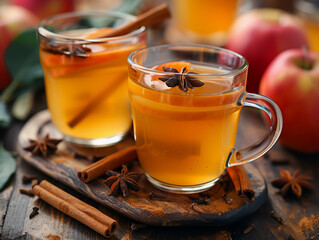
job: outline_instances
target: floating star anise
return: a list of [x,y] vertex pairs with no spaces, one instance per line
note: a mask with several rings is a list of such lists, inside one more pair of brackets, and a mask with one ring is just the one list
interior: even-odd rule
[[199,73],[191,72],[187,72],[187,67],[183,67],[181,71],[182,72],[178,72],[178,70],[174,68],[168,67],[163,66],[163,71],[166,72],[176,73],[181,73],[179,74],[172,74],[158,79],[164,82],[165,82],[168,87],[173,87],[178,86],[180,90],[181,90],[187,93],[188,89],[192,89],[195,87],[200,87],[204,85],[204,83],[193,76],[191,75],[197,74]]
[[54,153],[57,149],[57,145],[62,141],[62,139],[58,139],[50,138],[48,133],[44,138],[42,136],[38,134],[37,136],[37,140],[29,139],[30,143],[30,145],[26,147],[23,148],[24,150],[29,151],[34,155],[45,156],[47,156]]
[[295,171],[293,175],[292,175],[286,170],[281,170],[280,172],[281,178],[272,181],[272,185],[277,188],[281,188],[280,192],[283,196],[287,196],[287,194],[291,191],[295,196],[300,197],[302,194],[302,188],[309,190],[312,190],[313,188],[311,184],[308,181],[313,179],[311,177],[303,175],[299,175],[300,170],[299,169]]
[[82,57],[83,58],[88,57],[88,54],[86,54],[91,52],[91,49],[82,45],[83,44],[74,44],[76,43],[66,44],[49,42],[45,44],[43,44],[41,45],[41,49],[51,53],[54,54],[62,54],[68,56]]
[[130,195],[130,189],[137,191],[141,188],[140,187],[136,181],[141,175],[140,173],[134,172],[129,172],[126,166],[124,164],[122,167],[121,173],[118,173],[114,171],[110,170],[108,170],[106,174],[107,174],[108,178],[103,182],[110,188],[110,195],[115,196],[122,192],[123,197],[126,197]]

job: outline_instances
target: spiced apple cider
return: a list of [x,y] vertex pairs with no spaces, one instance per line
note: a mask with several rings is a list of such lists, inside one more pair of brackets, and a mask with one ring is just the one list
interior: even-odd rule
[[[123,36],[108,38],[95,38],[95,36],[134,19],[132,16],[112,13],[104,14],[100,13],[95,16],[89,15],[73,14],[57,16],[51,20],[47,20],[39,30],[40,42],[40,58],[44,73],[47,103],[50,111],[52,120],[57,129],[64,134],[66,140],[83,145],[94,146],[104,146],[112,144],[121,140],[131,126],[131,115],[127,92],[127,57],[132,51],[145,46],[144,28]],[[108,27],[100,27],[107,25]]]

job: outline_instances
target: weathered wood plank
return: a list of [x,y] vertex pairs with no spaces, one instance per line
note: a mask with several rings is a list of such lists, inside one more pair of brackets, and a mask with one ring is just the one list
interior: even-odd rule
[[30,199],[28,196],[20,194],[19,191],[20,188],[24,188],[21,181],[22,175],[23,174],[18,167],[17,173],[16,171],[11,198],[9,202],[6,216],[5,216],[2,233],[2,237],[12,239],[17,238],[23,235],[23,229],[26,213],[27,215],[27,210]]
[[11,182],[9,186],[4,190],[1,192],[0,197],[0,236],[1,236],[4,220],[5,216],[6,216],[8,204],[10,199],[13,188],[13,182]]

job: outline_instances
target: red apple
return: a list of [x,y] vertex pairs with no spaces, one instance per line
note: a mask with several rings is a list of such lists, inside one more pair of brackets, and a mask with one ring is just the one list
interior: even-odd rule
[[306,35],[299,20],[294,16],[280,10],[274,9],[256,9],[239,16],[239,17],[232,26],[230,32],[226,47],[244,56],[249,61],[249,69],[247,85],[247,90],[250,92],[257,92],[260,80],[264,71],[270,63],[277,55],[285,50],[295,48],[299,48],[303,46],[308,46]]
[[0,54],[0,90],[4,89],[10,82],[10,75],[6,67],[4,59],[4,54],[6,49],[14,37],[27,28],[36,26],[39,22],[39,19],[32,14],[32,13],[27,10],[17,6],[12,6],[6,5],[0,8]]
[[10,75],[6,67],[5,61],[4,58],[4,54],[6,49],[9,44],[11,39],[9,35],[10,35],[9,31],[8,30],[4,24],[0,21],[0,40],[1,38],[0,45],[0,74],[1,72],[0,81],[0,90],[4,89],[10,82]]
[[39,20],[34,14],[27,10],[21,7],[8,5],[4,5],[6,6],[0,7],[0,22],[2,22],[8,30],[9,31],[9,35],[11,39],[15,37],[17,35],[24,30],[28,28],[37,26],[39,22]]
[[319,53],[310,52],[306,53],[300,49],[287,50],[276,57],[274,61],[269,65],[262,78],[260,86],[260,93],[273,99],[278,105],[282,111],[284,123],[280,140],[285,146],[298,151],[306,153],[312,153],[319,152]]
[[11,4],[23,7],[34,13],[35,15],[41,19],[54,15],[61,13],[69,12],[74,11],[74,0],[11,0]]

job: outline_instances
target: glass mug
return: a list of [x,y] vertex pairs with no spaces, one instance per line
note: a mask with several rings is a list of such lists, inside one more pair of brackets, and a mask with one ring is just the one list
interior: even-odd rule
[[47,102],[52,121],[56,127],[64,136],[65,140],[79,145],[98,147],[111,145],[121,140],[131,127],[131,115],[127,91],[127,57],[132,51],[145,46],[145,28],[143,27],[129,34],[121,36],[108,38],[97,38],[103,33],[132,21],[135,17],[127,14],[112,12],[83,12],[57,15],[43,20],[38,29],[40,44],[40,59],[44,72],[45,85]]
[[306,32],[309,42],[310,48],[312,51],[319,52],[319,2],[317,1],[305,0],[297,0],[294,2],[297,13],[301,18],[303,22],[304,28]]
[[[255,160],[267,152],[276,142],[281,132],[282,126],[282,116],[279,108],[272,100],[261,95],[245,92],[248,64],[242,56],[226,49],[210,46],[191,44],[171,44],[151,47],[137,50],[129,55],[129,95],[133,116],[134,132],[139,160],[148,180],[157,187],[163,190],[178,193],[194,193],[203,191],[213,186],[225,168],[246,163]],[[263,111],[269,118],[269,132],[266,137],[257,143],[244,149],[238,150],[234,148],[240,113],[243,106],[256,108]],[[196,79],[205,84],[186,91],[181,91],[178,86],[170,87],[164,81],[168,79],[173,82],[172,76],[185,86],[186,76],[190,79]],[[163,72],[166,67],[175,68],[176,72],[169,71]]]
[[225,1],[215,0],[173,0],[171,3],[171,8],[174,21],[177,27],[181,32],[183,34],[198,41],[212,41],[223,45],[227,36],[227,34],[236,16],[238,3],[238,0],[229,0]]

